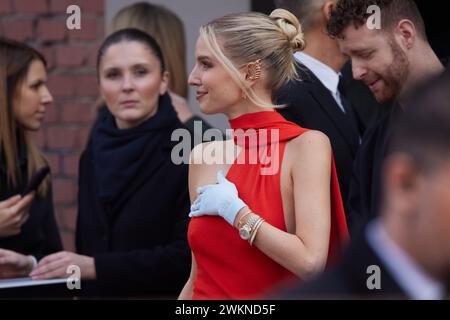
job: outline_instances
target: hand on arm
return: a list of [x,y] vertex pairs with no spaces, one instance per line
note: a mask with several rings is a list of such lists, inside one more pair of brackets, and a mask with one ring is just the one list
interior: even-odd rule
[[190,217],[196,217],[204,215],[218,215],[224,218],[230,225],[234,225],[235,220],[237,215],[241,209],[247,206],[238,196],[238,192],[234,184],[226,179],[222,171],[217,172],[217,178],[218,184],[207,185],[198,188],[199,195],[192,205],[191,208]]

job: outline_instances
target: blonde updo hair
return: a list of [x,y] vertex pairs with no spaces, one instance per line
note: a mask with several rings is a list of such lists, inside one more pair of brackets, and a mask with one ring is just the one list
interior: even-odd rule
[[264,14],[252,12],[225,15],[208,23],[200,28],[200,35],[208,48],[229,73],[233,79],[254,104],[267,108],[279,107],[266,103],[256,96],[254,91],[240,74],[239,69],[261,58],[261,70],[266,73],[266,86],[273,93],[289,81],[298,78],[295,66],[294,52],[304,49],[305,43],[301,26],[297,18],[291,13],[284,9],[276,9],[268,16]]
[[271,18],[275,19],[276,22],[289,41],[293,50],[300,51],[304,50],[306,45],[303,32],[302,33],[302,28],[297,18],[290,12],[284,9],[275,9],[270,15]]

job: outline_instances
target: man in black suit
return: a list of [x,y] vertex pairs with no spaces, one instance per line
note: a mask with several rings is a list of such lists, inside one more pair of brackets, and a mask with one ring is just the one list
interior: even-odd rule
[[307,45],[304,51],[295,54],[295,59],[300,63],[297,67],[299,79],[288,84],[280,90],[276,98],[278,104],[286,104],[287,108],[278,110],[285,118],[298,124],[303,127],[321,131],[327,135],[330,140],[333,150],[343,203],[347,213],[347,201],[353,161],[359,146],[362,127],[344,91],[343,82],[339,72],[348,59],[340,51],[336,40],[330,38],[326,32],[326,28],[330,13],[336,1],[320,0],[277,0],[276,6],[287,9],[296,15],[301,22]]
[[384,167],[384,201],[380,217],[370,223],[363,234],[352,242],[340,263],[333,269],[314,280],[302,284],[285,292],[283,298],[383,298],[436,299],[448,298],[446,294],[450,284],[450,143],[450,71],[422,88],[399,119],[393,135]]
[[[363,81],[369,88],[379,103],[395,102],[390,111],[377,123],[366,131],[354,165],[353,175],[351,180],[349,201],[350,209],[348,224],[353,234],[357,233],[379,212],[381,200],[381,190],[380,186],[382,163],[385,156],[392,129],[398,118],[403,112],[405,98],[418,83],[442,72],[444,68],[427,41],[424,23],[419,11],[413,0],[338,0],[336,7],[332,12],[328,27],[329,34],[337,39],[341,51],[351,59],[354,79]],[[374,5],[380,9],[379,14],[369,8]]]

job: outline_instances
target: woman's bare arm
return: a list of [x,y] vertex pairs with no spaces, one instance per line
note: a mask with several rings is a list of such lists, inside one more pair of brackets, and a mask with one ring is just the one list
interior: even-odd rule
[[191,270],[190,275],[180,294],[178,298],[178,300],[191,300],[192,298],[193,291],[194,287],[193,283],[196,276],[196,272],[197,268],[195,258],[193,254],[191,254],[192,258]]
[[[287,233],[264,222],[259,229],[253,244],[260,250],[272,259],[301,278],[305,279],[323,270],[326,262],[328,251],[330,227],[330,187],[331,165],[331,147],[328,138],[322,133],[315,131],[308,131],[292,142],[295,157],[291,173],[294,193],[295,215],[295,234]],[[240,219],[239,215],[236,220]]]

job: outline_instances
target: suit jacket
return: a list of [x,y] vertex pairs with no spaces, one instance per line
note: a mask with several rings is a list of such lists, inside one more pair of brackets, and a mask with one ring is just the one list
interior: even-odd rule
[[395,123],[401,115],[403,111],[399,104],[394,104],[392,110],[366,131],[362,140],[361,146],[354,163],[354,168],[350,186],[349,203],[350,215],[349,213],[348,225],[352,235],[358,233],[368,224],[368,222],[377,216],[382,202],[382,171],[384,159],[386,155],[389,143]]
[[303,127],[320,131],[327,135],[330,140],[332,147],[337,170],[340,188],[346,214],[348,214],[348,193],[352,171],[353,162],[359,146],[359,139],[361,131],[357,118],[352,110],[348,110],[346,115],[343,113],[330,92],[311,71],[304,66],[296,69],[299,74],[300,80],[294,80],[279,90],[275,99],[278,104],[286,104],[287,108],[279,109],[277,111],[287,119]]
[[[279,298],[284,299],[375,299],[387,299],[385,298],[403,299],[407,298],[406,294],[385,266],[382,261],[374,251],[368,242],[365,233],[360,233],[354,240],[352,240],[342,259],[334,268],[327,271],[308,282],[302,283],[292,287],[283,292]],[[367,268],[372,265],[377,265],[380,269],[380,289],[369,289],[367,284],[368,280],[375,273]],[[371,279],[368,283],[372,283]]]

